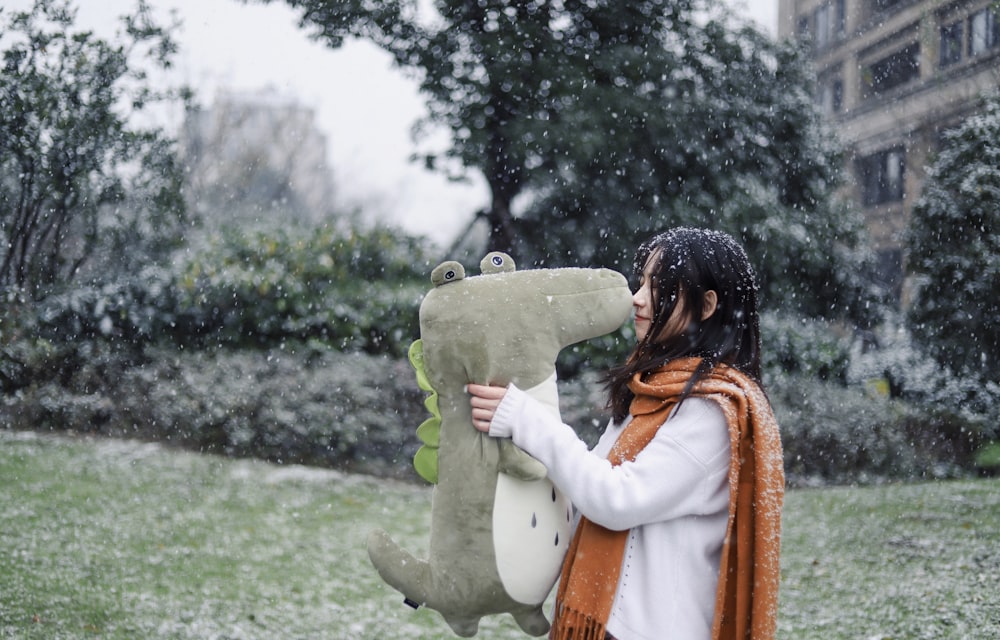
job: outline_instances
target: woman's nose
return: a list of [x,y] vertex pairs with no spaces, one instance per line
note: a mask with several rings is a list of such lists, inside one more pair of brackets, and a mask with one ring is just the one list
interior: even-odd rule
[[645,290],[645,286],[636,291],[633,295],[633,307],[641,307],[645,305],[646,301]]

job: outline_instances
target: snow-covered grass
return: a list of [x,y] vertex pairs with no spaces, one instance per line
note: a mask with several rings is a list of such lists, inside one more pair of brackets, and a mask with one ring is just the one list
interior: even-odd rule
[[1000,638],[1000,479],[984,479],[850,488],[805,489],[788,492],[784,517],[780,637],[792,639],[929,640],[954,639],[984,640]]
[[[325,470],[208,456],[130,441],[57,437],[0,430],[0,638],[88,638],[255,639],[285,638],[429,639],[453,637],[436,612],[410,609],[374,574],[363,548],[368,530],[382,526],[419,556],[426,550],[430,505],[428,488]],[[780,637],[793,639],[1000,638],[1000,480],[980,480],[872,487],[793,490],[786,497]],[[494,639],[524,638],[507,615],[483,620],[479,637]]]

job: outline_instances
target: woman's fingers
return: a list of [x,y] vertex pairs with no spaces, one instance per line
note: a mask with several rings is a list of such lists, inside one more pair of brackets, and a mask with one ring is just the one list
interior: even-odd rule
[[493,411],[499,406],[500,400],[489,398],[485,398],[474,396],[470,396],[470,403],[473,409],[480,409]]
[[471,399],[472,409],[471,413],[473,425],[476,429],[484,433],[488,433],[490,425],[499,401],[495,400],[478,398],[472,395]]
[[479,431],[485,433],[489,433],[490,424],[492,420],[493,412],[481,409],[473,409],[472,414],[472,422],[474,427]]
[[498,404],[504,396],[507,390],[505,386],[498,386],[484,385],[469,383],[466,387],[468,393],[475,398],[480,398],[486,400],[496,400]]
[[466,391],[470,394],[470,401],[472,409],[472,420],[474,428],[487,434],[494,414],[506,392],[506,387],[501,387],[485,385],[469,384]]

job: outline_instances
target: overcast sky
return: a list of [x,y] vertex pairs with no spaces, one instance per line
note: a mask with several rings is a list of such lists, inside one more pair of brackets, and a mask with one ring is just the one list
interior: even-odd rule
[[[201,103],[209,106],[217,91],[254,91],[266,89],[315,109],[319,128],[327,135],[329,156],[337,191],[342,204],[361,204],[368,215],[427,236],[444,246],[467,224],[471,214],[488,202],[486,186],[478,177],[470,184],[453,184],[407,161],[414,148],[410,136],[410,126],[425,110],[414,83],[391,66],[388,55],[365,43],[349,43],[336,51],[310,39],[296,24],[295,13],[283,3],[245,5],[234,0],[149,0],[164,22],[173,9],[182,25],[178,38],[182,49],[177,57],[177,80],[193,86]],[[117,17],[135,7],[135,0],[78,0],[80,25],[108,38],[116,32]],[[773,34],[776,21],[776,0],[750,0],[742,9]],[[0,0],[5,10],[30,8],[32,0]]]

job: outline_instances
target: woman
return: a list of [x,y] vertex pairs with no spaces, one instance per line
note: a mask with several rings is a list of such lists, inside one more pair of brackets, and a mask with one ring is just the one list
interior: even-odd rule
[[780,438],[768,400],[760,385],[760,342],[754,276],[745,252],[728,234],[680,227],[656,236],[639,247],[634,264],[640,283],[633,299],[637,344],[626,362],[606,376],[612,421],[592,451],[567,427],[518,388],[469,385],[475,428],[497,437],[507,437],[547,466],[550,478],[573,502],[581,516],[560,576],[551,635],[555,639],[766,639],[774,636],[777,611],[780,523],[784,484]]

